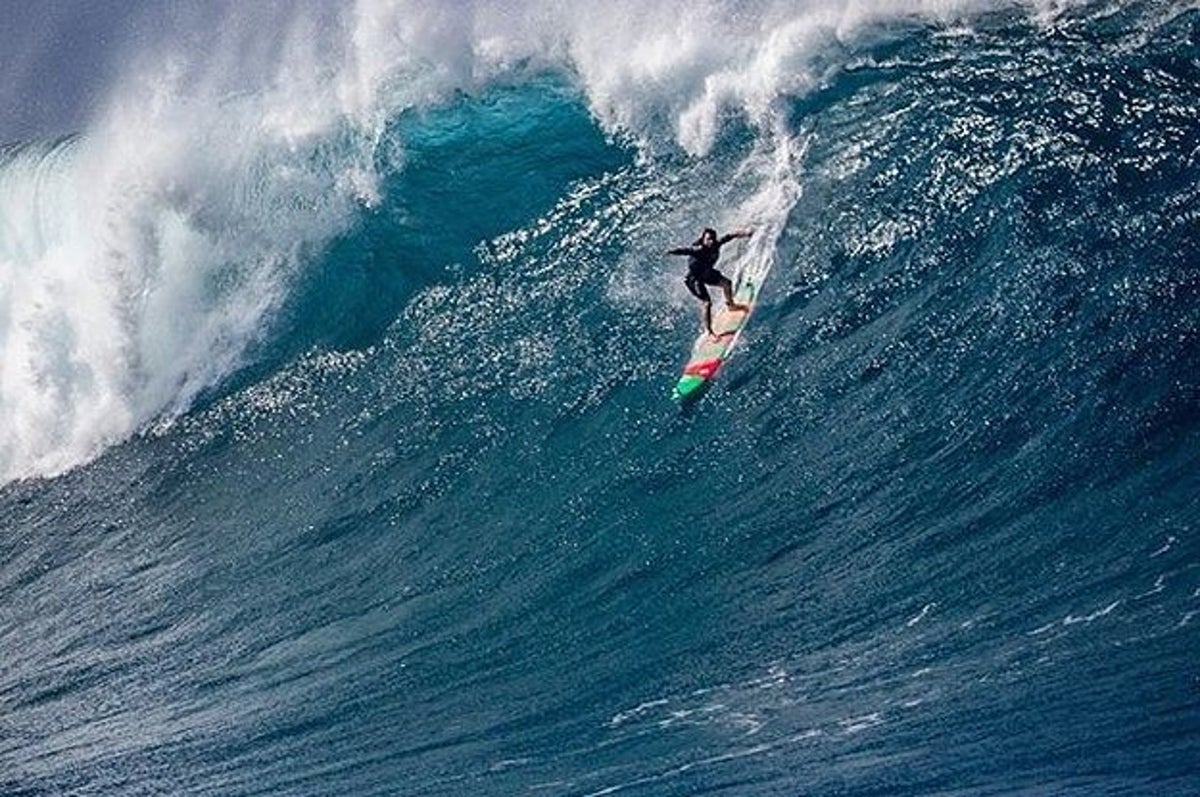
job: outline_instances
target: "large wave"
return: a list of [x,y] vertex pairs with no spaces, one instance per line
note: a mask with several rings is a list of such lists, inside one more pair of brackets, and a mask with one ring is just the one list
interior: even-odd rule
[[[364,0],[341,9],[321,3],[216,7],[172,18],[161,40],[130,43],[100,111],[79,135],[59,144],[11,147],[0,164],[0,208],[6,233],[0,244],[0,338],[4,364],[0,392],[0,480],[59,473],[156,419],[169,420],[254,357],[298,285],[312,278],[320,253],[344,232],[403,196],[407,141],[396,120],[501,86],[553,79],[572,90],[606,136],[649,157],[705,157],[730,130],[747,129],[758,139],[745,188],[721,218],[753,217],[763,228],[757,257],[769,259],[776,234],[799,188],[788,155],[800,148],[784,100],[809,92],[842,64],[856,39],[884,37],[895,23],[953,25],[995,3],[908,2],[881,6],[853,2],[590,4],[431,3]],[[1051,15],[1053,6],[1029,6],[1036,14]]]
[[[4,485],[0,493],[0,698],[10,738],[0,748],[0,791],[19,793],[778,793],[919,795],[933,792],[1196,793],[1195,626],[1200,609],[1197,527],[1200,275],[1200,55],[1194,2],[1103,2],[1069,5],[783,3],[620,6],[407,3],[205,5],[147,29],[172,31],[132,50],[98,117],[77,137],[4,152],[1,422]],[[722,252],[721,268],[770,271],[742,346],[702,403],[681,409],[668,396],[697,325],[678,261],[662,254],[708,225],[757,229]]]

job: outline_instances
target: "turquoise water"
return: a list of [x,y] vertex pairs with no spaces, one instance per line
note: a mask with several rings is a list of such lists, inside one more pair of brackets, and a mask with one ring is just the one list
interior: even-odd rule
[[[215,81],[180,82],[150,111],[115,86],[111,112],[66,142],[9,148],[0,171],[3,472],[0,507],[0,789],[5,794],[847,794],[1192,794],[1200,786],[1195,624],[1200,623],[1197,223],[1200,59],[1195,9],[1131,2],[1049,10],[1007,7],[852,18],[837,6],[750,7],[723,20],[730,56],[659,40],[677,9],[592,51],[602,16],[536,17],[570,44],[526,43],[479,5],[464,56],[454,14],[384,22],[427,26],[425,39],[361,35],[383,66],[367,107],[317,81],[204,93]],[[669,393],[697,330],[680,260],[661,254],[707,227],[755,226],[754,239],[728,247],[721,266],[766,274],[760,302],[735,354],[705,398],[682,413]],[[135,148],[119,130],[132,116],[145,125]],[[306,115],[314,91],[338,111]]]

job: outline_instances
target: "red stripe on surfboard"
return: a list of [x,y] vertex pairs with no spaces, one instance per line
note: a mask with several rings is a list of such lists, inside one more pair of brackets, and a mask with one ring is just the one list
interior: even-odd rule
[[684,368],[684,375],[696,375],[707,379],[711,377],[719,367],[722,361],[718,358],[713,358],[689,364]]

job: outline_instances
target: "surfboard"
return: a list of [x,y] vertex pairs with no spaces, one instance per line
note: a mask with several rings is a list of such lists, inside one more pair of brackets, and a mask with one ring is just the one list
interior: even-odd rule
[[758,284],[755,280],[745,279],[738,286],[734,295],[735,301],[747,306],[747,310],[732,310],[727,307],[714,308],[713,329],[714,337],[703,331],[693,344],[689,358],[673,390],[673,397],[676,401],[685,402],[699,397],[706,391],[724,363],[732,353],[740,337],[741,332],[753,310],[758,293]]

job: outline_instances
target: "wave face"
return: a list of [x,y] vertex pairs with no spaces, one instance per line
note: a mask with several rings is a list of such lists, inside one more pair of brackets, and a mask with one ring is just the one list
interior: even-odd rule
[[[1200,786],[1194,635],[1200,609],[1200,336],[1200,14],[1187,3],[778,3],[530,4],[359,2],[213,7],[143,24],[160,36],[131,42],[92,122],[65,141],[9,146],[0,158],[0,702],[0,791],[12,794],[1193,794]],[[767,274],[763,296],[737,354],[701,403],[681,412],[668,395],[697,327],[680,260],[662,255],[708,226],[745,226],[756,235],[726,248],[722,268]]]

